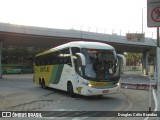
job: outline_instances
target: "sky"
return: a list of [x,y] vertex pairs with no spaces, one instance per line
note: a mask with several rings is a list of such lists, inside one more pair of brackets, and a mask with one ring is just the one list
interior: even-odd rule
[[143,12],[143,26],[144,32],[149,33],[156,32],[156,28],[147,28],[147,0],[0,0],[0,22],[2,22],[14,24],[34,26],[54,28],[67,29],[79,29],[93,31],[102,31],[107,32],[108,29],[116,31],[122,30],[123,31],[138,32],[142,32],[142,10]]

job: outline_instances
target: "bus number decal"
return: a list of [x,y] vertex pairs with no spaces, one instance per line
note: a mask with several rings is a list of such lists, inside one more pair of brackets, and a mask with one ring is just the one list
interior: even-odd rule
[[79,94],[80,92],[81,94],[82,87],[78,87],[76,88]]

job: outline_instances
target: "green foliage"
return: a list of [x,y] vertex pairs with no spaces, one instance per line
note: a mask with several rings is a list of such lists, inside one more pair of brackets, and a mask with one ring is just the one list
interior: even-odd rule
[[27,62],[31,64],[32,64],[34,56],[39,53],[47,49],[41,48],[34,48],[18,47],[14,47],[12,48],[3,48],[2,53],[2,63],[25,63],[23,62],[27,63]]
[[141,63],[142,59],[142,54],[140,53],[127,53],[125,54],[127,65],[134,65],[135,66]]

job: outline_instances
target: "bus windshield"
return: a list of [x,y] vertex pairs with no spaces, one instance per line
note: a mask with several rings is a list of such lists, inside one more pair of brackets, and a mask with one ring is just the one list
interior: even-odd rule
[[115,76],[116,70],[117,59],[116,54],[114,50],[91,49],[82,49],[81,51],[83,55],[84,55],[86,59],[85,76],[88,79],[92,80],[107,81],[111,79],[111,78]]

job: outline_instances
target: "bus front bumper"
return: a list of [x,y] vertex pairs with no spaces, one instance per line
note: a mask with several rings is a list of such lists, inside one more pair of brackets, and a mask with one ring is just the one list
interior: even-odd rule
[[85,87],[84,89],[82,88],[81,94],[85,96],[90,96],[99,95],[103,95],[115,93],[118,93],[120,89],[120,85],[117,85],[117,86],[110,88],[101,89],[97,89],[90,87]]

